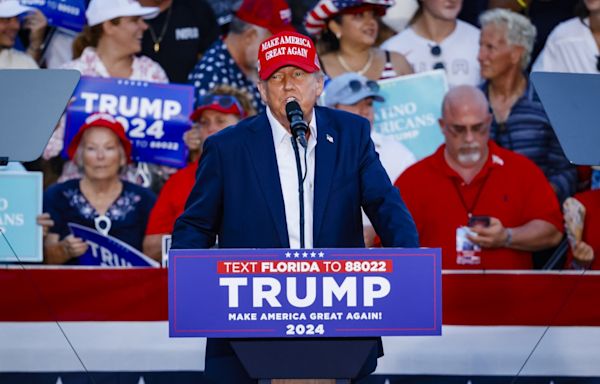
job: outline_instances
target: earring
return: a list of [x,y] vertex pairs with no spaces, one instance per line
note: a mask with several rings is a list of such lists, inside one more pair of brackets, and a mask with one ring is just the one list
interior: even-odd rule
[[339,41],[342,35],[341,32],[338,32],[336,33],[335,34],[336,37]]

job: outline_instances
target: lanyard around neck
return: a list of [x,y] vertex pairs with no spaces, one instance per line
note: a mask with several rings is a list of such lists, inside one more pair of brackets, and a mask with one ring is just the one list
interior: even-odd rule
[[462,193],[460,188],[459,183],[456,178],[453,178],[452,181],[460,201],[463,207],[467,213],[467,218],[470,219],[474,210],[476,207],[482,192],[489,178],[492,169],[490,169],[487,174],[484,178],[482,182],[477,191],[475,198],[470,206],[468,206]]

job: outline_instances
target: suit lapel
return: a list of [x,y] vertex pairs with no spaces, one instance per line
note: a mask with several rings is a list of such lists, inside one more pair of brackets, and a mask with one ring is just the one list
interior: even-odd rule
[[263,113],[256,117],[257,120],[248,126],[248,137],[245,143],[247,151],[266,201],[278,235],[282,247],[289,248],[289,241],[285,216],[285,211],[282,193],[273,140],[272,132],[266,114]]
[[326,205],[328,198],[335,166],[335,162],[337,155],[337,132],[333,127],[333,123],[320,108],[315,108],[317,120],[317,140],[315,160],[315,189],[314,196],[313,227],[313,242],[315,247],[319,247],[318,236],[322,223]]

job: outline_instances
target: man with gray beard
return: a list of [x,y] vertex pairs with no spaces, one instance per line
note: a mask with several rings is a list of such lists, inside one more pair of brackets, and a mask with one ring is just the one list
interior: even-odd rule
[[470,86],[459,86],[451,89],[445,97],[443,104],[442,118],[438,121],[446,141],[434,154],[418,162],[406,170],[398,179],[395,184],[400,190],[417,226],[422,247],[442,247],[443,269],[532,269],[532,252],[555,246],[562,238],[562,220],[557,198],[552,188],[542,172],[532,161],[521,155],[502,148],[489,139],[492,118],[486,97],[480,89]]

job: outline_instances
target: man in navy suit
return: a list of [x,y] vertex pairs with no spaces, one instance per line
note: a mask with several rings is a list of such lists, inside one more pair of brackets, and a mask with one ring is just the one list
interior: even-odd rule
[[[398,192],[393,186],[379,160],[370,137],[370,126],[367,120],[354,114],[314,106],[323,89],[323,77],[313,43],[306,36],[293,32],[281,32],[262,42],[259,48],[259,90],[267,108],[266,112],[245,120],[208,138],[205,143],[197,174],[197,182],[188,199],[185,211],[176,222],[173,236],[172,249],[208,248],[214,245],[217,237],[220,248],[299,248],[303,239],[306,248],[364,247],[361,213],[362,207],[379,235],[384,247],[418,247],[418,237],[414,222]],[[304,190],[304,237],[301,233],[299,186],[290,125],[286,113],[286,104],[292,99],[297,101],[308,124],[306,149],[299,145]],[[221,375],[234,372],[234,368],[217,362],[232,354],[226,342],[208,339],[206,373],[209,377],[212,370],[219,370],[219,379],[224,382],[228,380]],[[374,356],[366,373],[374,369],[377,360]]]

